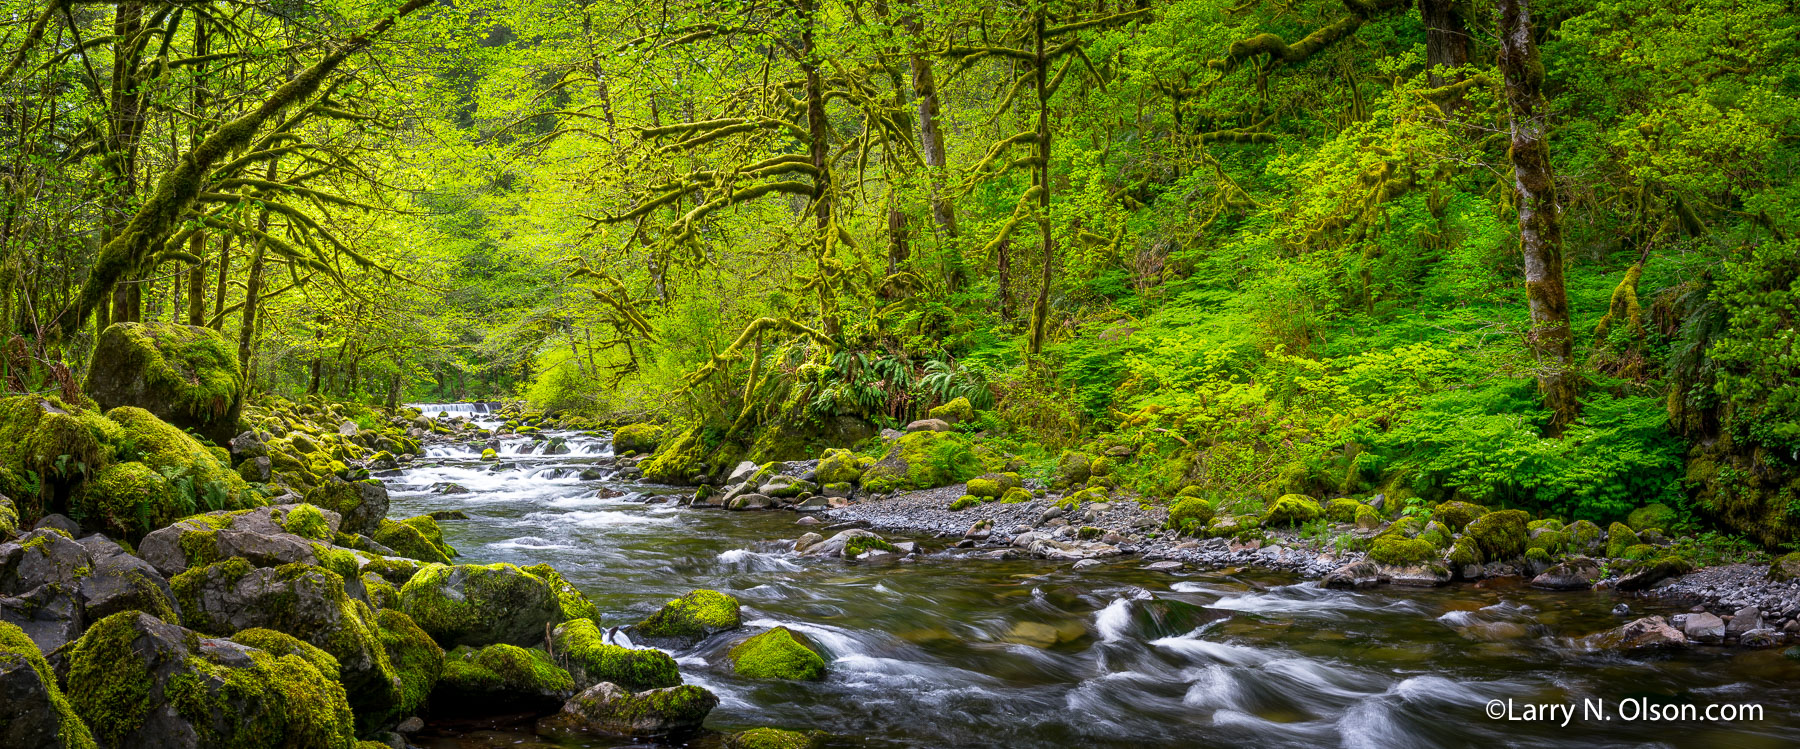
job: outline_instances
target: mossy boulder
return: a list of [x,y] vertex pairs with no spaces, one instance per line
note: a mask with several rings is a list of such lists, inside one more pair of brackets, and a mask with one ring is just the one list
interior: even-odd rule
[[1626,558],[1627,550],[1641,544],[1641,540],[1629,527],[1622,523],[1614,522],[1608,527],[1606,545],[1606,556],[1612,558]]
[[680,685],[681,679],[677,665],[671,656],[661,650],[628,648],[606,642],[600,629],[591,619],[577,619],[560,624],[551,635],[551,648],[557,660],[574,678],[579,689],[601,682],[611,682],[633,690],[651,689]]
[[46,749],[91,749],[96,746],[90,731],[67,700],[54,674],[39,649],[19,626],[0,620],[0,747],[42,747]]
[[542,642],[546,626],[562,620],[561,602],[548,582],[508,563],[485,565],[431,565],[420,570],[400,590],[400,608],[443,647],[478,646],[499,643],[527,646]]
[[288,530],[289,525],[315,534],[319,531],[312,524],[314,512],[328,531],[338,524],[337,514],[304,504],[207,513],[190,516],[149,534],[137,545],[141,556],[163,574],[172,577],[183,571],[236,557],[258,567],[272,567],[292,563],[301,563],[332,567],[343,576],[355,572],[355,559],[351,557],[345,570],[345,551]]
[[1206,500],[1197,496],[1178,497],[1170,506],[1168,512],[1167,527],[1188,534],[1198,534],[1205,530],[1215,513],[1211,504]]
[[779,626],[740,642],[727,653],[736,674],[757,679],[818,680],[825,678],[826,665],[823,657],[795,637],[789,629]]
[[525,572],[543,580],[549,585],[556,596],[560,613],[559,622],[577,619],[599,619],[599,609],[586,595],[576,588],[554,568],[547,564],[539,564],[523,568]]
[[821,486],[841,483],[854,484],[861,481],[865,470],[874,462],[869,458],[838,447],[826,450],[820,459],[816,472],[816,480]]
[[1301,494],[1287,494],[1279,497],[1266,507],[1262,516],[1262,522],[1265,527],[1284,527],[1298,525],[1320,517],[1324,513],[1316,500]]
[[1452,531],[1460,533],[1471,521],[1489,512],[1486,508],[1472,503],[1460,501],[1448,501],[1435,506],[1431,519],[1442,523]]
[[395,609],[382,609],[376,613],[377,634],[399,684],[400,699],[391,714],[398,719],[418,713],[441,677],[444,666],[445,653],[422,628],[403,612]]
[[963,423],[973,421],[974,417],[974,409],[970,401],[965,397],[959,397],[929,410],[928,414],[930,418],[944,421],[951,424]]
[[1331,499],[1325,506],[1324,515],[1328,520],[1334,523],[1349,523],[1354,521],[1359,507],[1363,507],[1363,504],[1353,499],[1343,498]]
[[327,478],[319,485],[307,493],[305,502],[337,513],[341,516],[340,530],[346,533],[376,536],[388,512],[389,496],[387,489],[378,479],[347,481],[336,478]]
[[0,539],[10,538],[18,533],[20,526],[20,520],[15,503],[8,497],[0,494]]
[[1465,528],[1463,538],[1470,540],[1475,544],[1484,562],[1512,560],[1523,556],[1527,548],[1527,538],[1526,525],[1530,518],[1528,514],[1519,510],[1503,510],[1484,514],[1470,521]]
[[561,713],[547,722],[552,726],[620,736],[672,740],[699,733],[706,717],[719,701],[716,695],[699,686],[685,685],[633,693],[615,684],[602,682],[583,691],[565,704]]
[[1640,532],[1651,529],[1667,532],[1676,519],[1676,511],[1661,503],[1654,503],[1632,510],[1625,523],[1635,531]]
[[1786,582],[1800,579],[1800,552],[1794,552],[1776,558],[1772,561],[1768,575],[1769,580],[1780,582]]
[[659,424],[639,423],[618,428],[613,435],[613,449],[616,454],[623,454],[629,452],[643,454],[654,453],[663,441],[665,427]]
[[320,747],[324,749],[354,749],[354,721],[344,688],[299,654],[277,655],[228,640],[202,638],[195,633],[139,612],[124,612],[95,623],[69,651],[68,699],[102,747],[151,747],[174,746],[226,749],[249,747]]
[[[111,432],[118,461],[102,468],[89,463],[93,478],[72,500],[69,513],[90,527],[132,542],[180,517],[210,510],[236,510],[265,503],[225,461],[192,437],[141,408],[123,407],[110,410],[103,419],[90,413],[83,417],[90,432]],[[97,426],[104,421],[111,429]]]
[[1067,451],[1060,458],[1052,482],[1052,489],[1066,489],[1084,485],[1092,475],[1092,458],[1084,453],[1076,451]]
[[1574,553],[1593,555],[1602,551],[1604,534],[1601,528],[1593,522],[1583,519],[1566,525],[1563,530]]
[[1034,497],[1031,492],[1022,488],[1015,487],[1007,490],[1000,499],[1001,504],[1016,504],[1030,502]]
[[575,693],[575,681],[568,672],[556,664],[545,651],[535,648],[524,648],[508,644],[494,644],[476,649],[464,645],[445,655],[443,671],[431,695],[432,705],[439,707],[477,708],[489,712],[505,707],[531,707],[544,708],[559,704]]
[[232,634],[229,639],[237,643],[262,650],[276,656],[295,655],[310,663],[323,675],[333,681],[341,681],[342,677],[338,660],[326,651],[286,633],[264,628],[248,628]]
[[666,441],[649,459],[639,465],[646,480],[658,483],[683,485],[691,483],[693,477],[703,472],[706,465],[707,447],[705,443],[703,430],[699,427],[693,427],[683,432],[672,440]]
[[982,466],[969,439],[957,432],[909,432],[896,440],[885,457],[866,470],[862,478],[863,486],[871,492],[880,493],[906,489],[930,489],[964,481],[981,474]]
[[238,432],[244,385],[235,347],[218,331],[203,327],[157,323],[118,323],[104,329],[96,342],[85,390],[104,410],[125,406],[139,407],[180,428],[187,429],[219,445],[226,445]]
[[400,700],[395,674],[380,641],[375,613],[364,603],[346,595],[344,578],[331,570],[304,564],[290,564],[274,568],[254,568],[239,558],[183,572],[170,582],[185,626],[200,633],[224,636],[249,628],[265,628],[296,637],[332,655],[337,661],[343,685],[361,720],[389,716]]
[[1439,557],[1439,549],[1430,542],[1422,539],[1408,539],[1401,536],[1383,536],[1376,538],[1370,552],[1370,558],[1379,563],[1396,566],[1411,566],[1435,560]]
[[965,494],[952,501],[947,508],[953,512],[959,512],[966,509],[980,504],[983,502],[982,498],[972,495]]
[[372,537],[375,542],[393,550],[397,555],[428,563],[449,564],[456,555],[455,550],[443,542],[441,530],[436,521],[428,515],[422,515],[399,521],[382,519]]
[[984,499],[996,499],[1003,496],[1006,487],[998,481],[991,479],[978,477],[968,481],[965,490],[967,494]]
[[731,596],[711,590],[694,590],[669,602],[656,612],[634,626],[633,633],[654,638],[701,638],[742,626],[740,603]]

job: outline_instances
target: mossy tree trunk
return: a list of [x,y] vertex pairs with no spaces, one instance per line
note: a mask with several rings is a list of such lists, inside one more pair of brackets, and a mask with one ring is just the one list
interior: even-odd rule
[[1548,143],[1547,108],[1543,92],[1544,69],[1533,35],[1529,0],[1499,0],[1500,66],[1505,82],[1505,94],[1510,117],[1512,162],[1528,305],[1532,325],[1526,340],[1536,359],[1536,376],[1545,405],[1553,413],[1549,431],[1557,435],[1574,420],[1578,410],[1577,391],[1578,374],[1574,368],[1571,324],[1564,278],[1563,239],[1560,210]]

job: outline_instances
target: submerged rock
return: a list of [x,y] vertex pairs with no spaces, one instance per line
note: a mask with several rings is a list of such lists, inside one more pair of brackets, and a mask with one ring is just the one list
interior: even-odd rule
[[566,702],[561,713],[545,722],[555,728],[569,728],[615,735],[645,738],[679,738],[698,732],[708,714],[718,703],[718,698],[708,690],[692,684],[633,693],[614,684],[603,682],[587,689]]

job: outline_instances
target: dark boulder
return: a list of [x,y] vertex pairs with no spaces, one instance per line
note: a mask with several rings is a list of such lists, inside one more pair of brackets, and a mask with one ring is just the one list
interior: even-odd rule
[[143,408],[168,423],[191,431],[219,445],[228,444],[237,433],[244,384],[235,349],[220,332],[203,327],[157,323],[117,323],[106,328],[98,338],[85,390],[105,410],[127,405]]

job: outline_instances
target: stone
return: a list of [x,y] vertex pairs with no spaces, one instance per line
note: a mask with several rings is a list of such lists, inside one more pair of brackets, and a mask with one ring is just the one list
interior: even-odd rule
[[104,410],[127,406],[142,408],[173,426],[190,431],[220,445],[228,444],[236,434],[242,406],[244,380],[234,346],[219,332],[205,327],[156,323],[119,323],[108,326],[97,339],[84,391]]
[[1760,610],[1754,606],[1739,608],[1733,615],[1726,628],[1726,636],[1735,638],[1746,632],[1763,628],[1763,622]]
[[1615,629],[1596,635],[1593,639],[1596,646],[1605,649],[1632,651],[1687,646],[1688,639],[1683,632],[1674,628],[1659,615],[1635,620]]
[[1601,578],[1601,570],[1598,562],[1586,557],[1575,557],[1554,565],[1532,579],[1530,585],[1535,588],[1564,591],[1588,589]]
[[347,482],[333,478],[306,494],[306,502],[341,515],[341,530],[346,533],[368,535],[375,538],[382,520],[386,518],[390,502],[389,494],[384,484],[374,479]]
[[1368,561],[1358,561],[1341,566],[1331,572],[1323,581],[1324,587],[1336,589],[1363,589],[1377,586],[1380,582],[1380,577],[1375,564]]
[[611,682],[629,689],[639,690],[675,686],[681,684],[681,677],[674,659],[663,651],[652,648],[628,648],[611,641],[619,628],[601,630],[591,619],[575,619],[557,626],[550,637],[550,647],[558,664],[567,670],[573,678],[577,691],[601,682]]
[[725,483],[730,484],[736,484],[743,483],[757,472],[758,468],[757,464],[751,461],[742,461],[729,473]]
[[929,431],[932,432],[946,432],[951,431],[952,425],[947,422],[940,419],[923,419],[911,422],[905,426],[905,431],[909,433]]
[[1679,615],[1681,622],[1680,626],[1686,638],[1696,642],[1715,644],[1723,641],[1726,633],[1726,623],[1717,616],[1710,613],[1702,612]]
[[79,581],[85,616],[90,620],[96,620],[129,610],[141,611],[166,619],[177,616],[173,594],[167,581],[154,566],[144,560],[126,553],[122,547],[97,533],[78,542],[89,550],[93,562],[91,571]]
[[1739,637],[1739,646],[1753,648],[1766,648],[1778,646],[1783,640],[1782,634],[1773,628],[1763,627],[1743,632]]
[[718,705],[718,697],[702,687],[685,685],[633,693],[615,684],[602,681],[565,702],[562,712],[547,722],[553,726],[613,735],[655,739],[676,739],[698,733],[711,710]]
[[783,498],[792,498],[804,493],[816,492],[817,486],[810,482],[791,476],[779,475],[770,479],[760,487],[759,493],[770,497]]
[[755,679],[801,680],[814,681],[824,679],[827,665],[822,657],[786,627],[778,626],[740,642],[728,651],[727,657],[737,675]]
[[695,639],[742,627],[740,604],[734,597],[711,590],[695,590],[669,602],[656,612],[633,626],[632,633],[655,638],[672,638]]
[[768,509],[775,504],[775,500],[768,496],[760,494],[745,494],[730,501],[726,508],[733,510],[743,511]]
[[431,703],[436,710],[446,708],[489,712],[506,709],[547,709],[575,694],[575,681],[567,671],[556,664],[544,650],[500,643],[477,648],[459,646],[445,656],[443,672],[431,693]]
[[69,652],[68,701],[85,720],[101,746],[149,749],[235,749],[248,746],[347,747],[355,745],[354,719],[343,689],[301,654],[278,655],[224,639],[209,639],[140,612],[123,612],[97,622]]
[[[323,550],[329,557],[330,544],[325,540],[333,537],[339,524],[337,514],[305,503],[233,512],[215,512],[191,517],[152,532],[138,545],[141,557],[164,576],[171,578],[190,568],[237,557],[259,567],[271,567],[294,563],[321,565],[327,561],[320,556]],[[296,512],[308,518],[316,514],[320,522],[309,527],[295,520]],[[309,536],[290,532],[287,526],[307,531]]]
[[41,518],[31,526],[31,530],[42,530],[47,529],[58,530],[72,538],[80,537],[83,531],[78,523],[60,514],[52,513]]
[[1645,590],[1665,580],[1687,573],[1693,569],[1692,562],[1676,557],[1665,557],[1637,563],[1632,567],[1628,567],[1615,584],[1617,590],[1626,591]]
[[54,747],[60,749],[75,749],[94,746],[93,739],[87,727],[67,701],[49,665],[35,644],[16,626],[0,621],[0,747]]
[[409,578],[400,591],[400,608],[441,645],[453,647],[461,645],[478,646],[499,643],[528,646],[542,642],[547,625],[561,621],[562,611],[558,598],[548,582],[513,565],[498,563],[489,565],[428,565]]
[[1166,560],[1149,563],[1140,568],[1147,571],[1162,572],[1175,572],[1184,568],[1185,564],[1179,561],[1171,560]]

